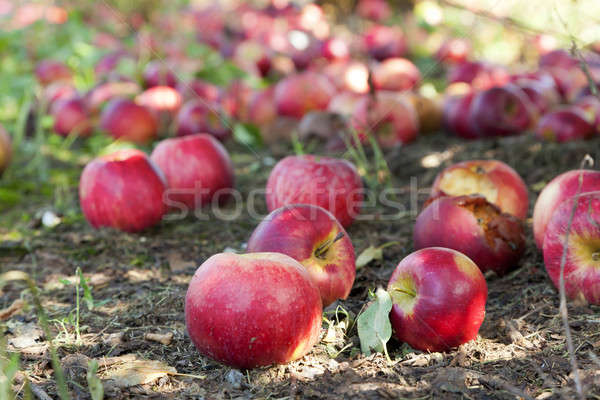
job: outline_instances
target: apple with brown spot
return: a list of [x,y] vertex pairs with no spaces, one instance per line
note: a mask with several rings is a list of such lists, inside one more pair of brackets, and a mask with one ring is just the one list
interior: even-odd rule
[[478,194],[484,197],[491,203],[499,207],[503,212],[511,214],[522,219],[526,218],[529,206],[529,196],[526,184],[515,170],[503,162],[496,160],[471,160],[449,166],[437,175],[431,189],[431,197],[448,196],[456,196]]
[[322,321],[322,306],[318,288],[313,284],[305,268],[291,257],[277,253],[259,253],[241,254],[221,253],[211,257],[199,267],[190,282],[185,299],[185,320],[190,339],[201,354],[230,366],[238,368],[249,368],[290,362],[304,356],[318,340]]
[[491,270],[500,276],[505,274],[516,267],[525,250],[525,236],[522,222],[516,217],[501,212],[499,208],[488,202],[481,196],[459,196],[455,197],[440,197],[431,201],[418,216],[416,220],[413,235],[415,249],[438,246],[450,248],[465,254],[475,262],[483,272]]
[[298,261],[306,268],[311,278],[319,289],[324,307],[329,305],[338,299],[347,299],[355,279],[356,270],[354,249],[351,240],[342,226],[331,213],[318,206],[303,204],[280,207],[268,215],[253,232],[248,242],[247,252],[274,252],[286,254]]
[[[600,192],[596,191],[575,196],[563,201],[553,213],[546,228],[543,244],[543,252],[546,269],[554,285],[559,289],[560,285],[561,262],[563,254],[566,248],[566,258],[564,266],[564,277],[565,293],[568,298],[591,304],[600,305]],[[573,209],[574,213],[571,221]],[[568,239],[565,246],[567,235]]]
[[570,170],[556,177],[546,185],[539,195],[536,201],[533,212],[533,231],[536,244],[539,249],[542,249],[546,227],[555,209],[564,201],[579,193],[583,193],[595,191],[600,191],[600,171],[590,170]]
[[432,247],[419,250],[407,256],[398,264],[389,281],[387,288],[392,300],[392,307],[390,318],[396,337],[416,349],[429,352],[446,351],[477,338],[479,329],[485,317],[485,308],[487,297],[487,285],[481,272],[475,263],[465,255],[457,251],[439,247]]
[[92,160],[84,169],[80,179],[79,192],[81,208],[86,219],[93,227],[112,227],[128,232],[138,232],[157,224],[166,212],[167,208],[163,201],[163,195],[166,189],[166,183],[162,173],[143,152],[135,149],[125,149]]

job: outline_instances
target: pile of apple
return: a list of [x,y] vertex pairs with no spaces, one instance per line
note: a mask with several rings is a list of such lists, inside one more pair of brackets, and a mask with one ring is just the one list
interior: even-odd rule
[[[446,130],[462,138],[471,139],[518,135],[532,130],[537,138],[550,141],[563,142],[589,138],[600,133],[600,100],[591,94],[588,78],[580,66],[580,61],[564,50],[553,50],[543,55],[539,61],[539,69],[535,71],[510,74],[502,67],[482,62],[472,62],[466,61],[457,63],[449,70],[447,94],[444,104],[444,124]],[[600,57],[592,52],[585,59],[593,80],[600,82]]]

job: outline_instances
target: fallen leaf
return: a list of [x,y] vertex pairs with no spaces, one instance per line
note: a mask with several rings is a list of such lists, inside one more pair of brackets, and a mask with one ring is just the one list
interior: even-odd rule
[[176,373],[176,369],[160,361],[148,360],[135,360],[106,371],[101,378],[112,381],[114,385],[121,388],[125,388],[138,385],[149,384],[169,374]]
[[152,341],[160,343],[164,345],[168,345],[172,342],[173,336],[174,336],[172,332],[169,332],[165,334],[155,333],[146,333],[143,337],[147,340]]
[[5,320],[10,318],[21,310],[24,304],[24,301],[20,299],[16,299],[10,306],[4,309],[0,310],[0,321]]
[[382,248],[379,247],[369,246],[357,257],[356,262],[356,269],[359,269],[367,265],[374,260],[381,260],[383,256]]
[[391,324],[388,317],[392,307],[392,301],[388,292],[382,288],[378,288],[375,295],[375,299],[358,318],[357,322],[358,332],[361,346],[361,350],[366,356],[370,355],[372,350],[379,352],[383,352],[387,355],[386,343],[390,339],[392,332]]
[[193,261],[187,261],[183,260],[179,252],[170,252],[167,256],[168,263],[171,271],[174,272],[184,271],[188,269],[194,268],[197,264]]

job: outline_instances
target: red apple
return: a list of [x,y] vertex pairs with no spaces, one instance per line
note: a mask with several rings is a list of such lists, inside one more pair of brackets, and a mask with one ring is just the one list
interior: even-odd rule
[[379,90],[401,91],[414,89],[420,83],[421,75],[417,67],[409,60],[402,58],[389,58],[379,63],[374,65],[372,72],[372,76],[374,87]]
[[202,100],[193,100],[184,104],[177,115],[175,121],[177,136],[184,136],[199,133],[209,133],[222,141],[226,140],[230,136],[231,132],[229,128],[225,123],[223,119],[223,111],[220,105]]
[[525,238],[523,225],[519,219],[511,215],[502,213],[499,208],[485,200],[483,196],[473,195],[473,196],[439,197],[426,206],[416,219],[413,235],[415,249],[437,246],[451,248],[465,254],[475,262],[482,272],[493,271],[498,275],[503,275],[516,267],[525,249]]
[[444,41],[436,53],[435,56],[437,60],[444,63],[457,64],[461,63],[466,62],[468,57],[471,50],[471,46],[467,40],[459,38],[451,38],[451,39]]
[[169,86],[175,88],[177,84],[177,78],[171,68],[163,61],[156,60],[148,63],[144,69],[142,76],[144,82],[144,86],[148,88],[155,86]]
[[386,0],[359,0],[357,7],[357,12],[361,17],[372,20],[376,22],[380,22],[390,17],[392,11],[389,5]]
[[550,67],[555,67],[568,68],[578,67],[579,63],[577,59],[570,55],[569,52],[563,49],[557,49],[546,53],[541,56],[539,60],[539,65],[541,68]]
[[344,91],[336,94],[331,100],[328,106],[327,110],[331,112],[339,114],[345,116],[351,116],[354,112],[356,108],[363,96],[359,94],[352,92],[348,92]]
[[390,58],[404,56],[407,51],[407,43],[403,31],[399,28],[380,25],[374,25],[365,32],[364,37],[364,45],[369,56],[376,60],[381,61]]
[[314,110],[325,110],[328,104],[335,93],[335,89],[326,77],[315,72],[309,71],[289,76],[283,79],[276,84],[274,91],[275,101],[278,113],[283,116],[287,116],[299,119],[308,112]]
[[154,114],[147,108],[137,104],[133,100],[116,98],[110,101],[103,110],[100,117],[100,127],[111,135],[113,138],[125,140],[137,143],[145,143],[150,141],[157,137],[158,121]]
[[0,177],[6,169],[10,163],[12,156],[12,142],[10,136],[6,130],[0,124]]
[[587,118],[593,125],[596,133],[600,133],[600,100],[597,96],[589,95],[580,98],[576,101],[575,106],[580,109],[586,114]]
[[494,87],[480,92],[475,95],[472,101],[469,112],[469,120],[473,127],[478,131],[481,136],[508,136],[520,134],[531,127],[536,117],[534,108],[531,102],[525,93],[519,88],[512,84],[507,84],[501,87]]
[[[588,303],[600,305],[600,242],[600,192],[596,191],[572,197],[562,202],[553,213],[546,227],[543,244],[543,252],[546,269],[554,285],[559,289],[562,254],[566,245],[566,260],[564,266],[564,273],[565,293],[568,298],[582,300]],[[571,214],[575,205],[575,213],[571,222]],[[568,233],[568,242],[564,244]]]
[[331,212],[344,227],[348,227],[359,214],[363,196],[363,185],[354,165],[347,160],[324,157],[318,157],[311,155],[288,156],[277,163],[271,172],[266,187],[266,200],[269,211],[273,211],[283,206],[295,204],[310,204],[319,206]]
[[72,77],[71,71],[66,65],[59,61],[48,59],[40,61],[35,68],[35,74],[38,81],[43,85],[47,85],[54,82],[61,81],[71,81]]
[[565,106],[554,110],[544,115],[538,122],[535,132],[537,138],[549,141],[562,142],[577,140],[588,139],[594,134],[595,130],[592,124],[581,109],[573,106]]
[[[564,173],[556,177],[546,185],[538,197],[535,204],[533,212],[533,229],[535,241],[538,248],[542,250],[544,236],[547,225],[555,209],[564,201],[579,193],[583,193],[595,191],[600,191],[600,171],[588,170],[573,170]],[[582,180],[580,188],[580,176]]]
[[272,87],[254,92],[249,102],[247,120],[260,128],[268,128],[274,122],[277,117],[277,111],[274,100],[274,92]]
[[248,109],[248,105],[253,92],[252,88],[242,80],[235,80],[223,91],[221,91],[219,98],[219,103],[223,110],[231,117],[243,120],[247,117]]
[[516,171],[506,164],[497,160],[472,160],[455,164],[446,168],[438,174],[432,186],[431,197],[448,196],[458,196],[476,194],[483,196],[489,202],[499,207],[503,212],[511,214],[521,219],[525,219],[528,213],[529,203],[528,189],[525,183]]
[[364,63],[357,61],[335,61],[325,66],[322,71],[338,90],[339,91],[348,91],[361,94],[369,92],[369,69]]
[[302,265],[287,255],[275,253],[254,253],[242,255],[223,253],[212,256],[198,268],[189,285],[185,300],[185,316],[187,330],[192,341],[201,354],[236,368],[251,368],[278,363],[286,363],[304,356],[318,340],[322,321],[322,307],[319,292]]
[[166,189],[166,184],[161,172],[142,151],[132,149],[118,151],[95,159],[86,165],[80,178],[79,193],[81,208],[86,219],[93,227],[112,227],[128,232],[138,232],[155,225],[160,222],[167,209],[163,199],[163,195]]
[[184,100],[194,100],[198,98],[208,102],[217,102],[220,95],[220,91],[219,87],[207,82],[198,79],[185,83],[182,82],[177,85],[177,90],[182,96]]
[[80,98],[71,98],[71,99],[59,101],[53,108],[52,113],[54,120],[54,131],[58,134],[65,137],[72,134],[77,136],[84,137],[89,136],[92,132],[93,127],[92,126],[91,117],[84,100]]
[[321,46],[321,55],[325,58],[330,61],[343,60],[347,60],[350,56],[350,51],[347,43],[343,39],[335,37],[333,37],[324,41]]
[[259,224],[250,237],[247,247],[247,252],[275,252],[285,254],[300,262],[307,270],[312,280],[319,289],[324,308],[338,299],[346,299],[352,287],[356,273],[355,256],[353,245],[348,235],[342,226],[331,213],[320,207],[306,204],[299,204],[282,207],[272,212]]
[[469,118],[469,112],[475,93],[470,92],[465,94],[448,96],[445,98],[443,108],[443,122],[445,129],[449,132],[454,134],[459,137],[466,139],[476,139],[481,137],[478,131],[473,127]]
[[107,102],[113,99],[118,98],[132,97],[140,93],[141,89],[139,85],[132,81],[110,81],[101,83],[90,90],[86,95],[86,101],[88,109],[93,113],[99,113],[101,110]]
[[134,101],[138,104],[146,107],[158,113],[162,113],[175,114],[181,106],[182,98],[179,92],[171,87],[167,86],[154,86],[137,95]]
[[59,81],[50,84],[44,88],[43,93],[43,100],[46,106],[46,109],[51,111],[54,105],[62,101],[74,98],[79,96],[78,92],[74,86],[70,83],[67,83],[63,81]]
[[498,66],[482,62],[464,62],[456,65],[448,71],[448,81],[451,85],[453,83],[464,82],[470,84],[476,89],[484,90],[495,86],[499,86],[503,85],[509,81],[509,75],[503,67]]
[[420,250],[410,254],[399,263],[392,275],[387,287],[393,303],[390,318],[396,337],[416,349],[424,351],[446,351],[472,340],[476,339],[480,327],[485,317],[485,306],[487,298],[487,285],[483,276],[476,264],[460,252],[445,248],[434,247]]
[[252,40],[244,40],[236,46],[233,57],[233,61],[241,68],[251,74],[263,77],[267,76],[271,68],[271,61],[266,49],[262,44]]
[[166,198],[173,206],[185,205],[189,211],[215,201],[221,202],[230,197],[230,190],[233,186],[234,180],[233,165],[226,149],[213,136],[206,134],[196,134],[177,138],[165,139],[158,144],[151,155],[151,160],[163,171],[169,188]]
[[398,145],[410,143],[415,140],[419,129],[418,120],[418,116],[412,104],[404,97],[398,94],[399,93],[379,91],[375,97],[369,96],[363,96],[358,102],[351,120],[352,126],[358,134],[361,142],[368,142],[369,135],[374,135],[379,145],[384,148],[388,149]]

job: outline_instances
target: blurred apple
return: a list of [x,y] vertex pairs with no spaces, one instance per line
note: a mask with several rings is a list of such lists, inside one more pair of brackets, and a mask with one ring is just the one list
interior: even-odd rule
[[554,110],[544,115],[539,121],[535,130],[535,136],[540,139],[550,141],[563,142],[586,139],[590,138],[595,133],[595,128],[582,109],[572,106],[565,106]]
[[283,116],[293,117],[299,119],[306,113],[313,110],[325,110],[334,94],[336,90],[326,77],[315,72],[308,71],[303,73],[288,76],[277,83],[274,90],[275,102],[278,113]]
[[35,70],[35,75],[38,81],[43,85],[47,85],[54,82],[61,81],[71,81],[72,77],[71,70],[63,63],[59,61],[50,59],[46,59],[41,61],[36,65]]
[[89,136],[92,132],[92,123],[90,114],[83,99],[79,98],[73,98],[60,101],[53,107],[52,114],[54,120],[54,124],[53,128],[56,133],[62,136],[76,135],[77,136],[84,137]]
[[177,79],[171,67],[170,67],[163,61],[156,60],[148,63],[144,69],[142,75],[144,86],[148,88],[155,86],[169,86],[175,88],[177,84]]
[[224,121],[223,111],[220,105],[198,99],[190,101],[184,104],[179,111],[175,119],[176,132],[177,136],[184,136],[199,133],[208,133],[214,136],[221,141],[226,140],[231,135],[231,131]]
[[125,140],[137,143],[146,143],[157,137],[158,123],[157,118],[150,110],[143,106],[136,104],[133,100],[116,98],[110,101],[103,110],[100,117],[100,128],[109,133],[113,138]]
[[12,142],[10,136],[6,130],[0,124],[0,177],[2,175],[10,163],[12,156]]
[[421,82],[421,74],[417,67],[409,60],[402,58],[389,58],[374,65],[372,71],[372,78],[374,86],[378,90],[401,91],[410,90],[416,87]]
[[365,32],[363,40],[364,40],[364,45],[369,56],[378,61],[382,61],[388,58],[401,57],[405,55],[407,51],[407,43],[403,32],[400,28],[381,25],[374,25]]

